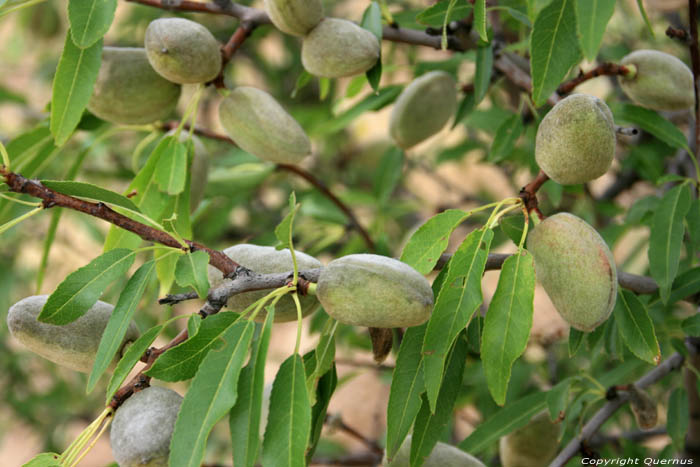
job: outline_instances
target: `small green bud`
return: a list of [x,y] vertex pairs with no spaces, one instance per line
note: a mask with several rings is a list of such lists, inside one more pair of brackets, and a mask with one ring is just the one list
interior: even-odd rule
[[629,54],[622,59],[621,65],[633,68],[633,73],[618,76],[619,83],[624,93],[633,101],[643,107],[661,111],[675,111],[688,109],[694,105],[695,99],[693,74],[686,64],[676,57],[666,53],[654,50],[639,50]]
[[149,61],[155,70],[162,76],[168,80],[179,84],[198,83],[205,83],[217,77],[222,68],[222,60],[219,43],[207,28],[196,22],[181,18],[161,18],[151,22],[146,30],[145,39],[145,46]]
[[[37,317],[48,299],[48,295],[40,295],[25,298],[13,305],[9,310],[7,318],[8,327],[12,336],[33,352],[59,365],[81,372],[90,373],[93,367],[100,341],[114,307],[100,300],[81,317],[67,325],[54,325],[38,321]],[[119,359],[126,345],[136,340],[140,336],[134,322],[130,323],[115,361]]]
[[456,85],[455,81],[450,74],[443,71],[432,71],[421,76],[409,84],[398,97],[391,114],[390,129],[391,136],[399,147],[407,149],[419,143],[440,131],[455,113],[457,100]]
[[179,394],[167,388],[152,386],[134,394],[126,400],[116,412],[111,426],[110,441],[114,458],[120,467],[167,467],[170,448],[170,443],[178,413],[183,399]]
[[323,6],[321,0],[265,0],[265,8],[273,24],[280,30],[288,34],[296,36],[304,36],[320,22],[323,18]]
[[609,170],[615,154],[616,138],[612,114],[606,104],[598,98],[581,94],[574,94],[558,102],[543,119],[537,130],[535,154],[538,165],[555,182],[566,185],[584,183],[599,177]]
[[401,261],[383,256],[368,254],[353,254],[331,261],[321,272],[317,288],[317,297],[327,313],[340,322],[353,325],[378,328],[408,327],[418,325],[427,321],[432,311],[434,299],[432,288],[427,280],[417,271]]
[[251,87],[238,87],[233,90],[228,97],[221,102],[219,109],[220,122],[230,137],[244,150],[261,159],[276,163],[297,164],[311,153],[311,143],[303,129],[272,96],[261,90]]
[[303,39],[302,50],[302,63],[305,69],[310,73],[317,76],[331,78],[350,76],[366,72],[375,65],[380,55],[380,44],[376,37],[369,31],[350,21],[334,18],[325,18]]
[[180,96],[180,86],[165,79],[155,72],[149,63],[144,48],[128,48],[104,47],[102,53],[102,64],[91,97],[87,106],[88,110],[100,118],[110,122],[122,124],[145,124],[166,118],[173,112]]
[[581,331],[590,332],[609,317],[615,305],[617,294],[617,274],[613,256],[605,242],[591,226],[578,217],[568,213],[560,213],[547,218],[534,229],[527,239],[527,248],[533,255],[537,277],[559,313],[571,326]]
[[[273,247],[248,244],[239,244],[223,250],[226,255],[242,266],[260,274],[266,274],[288,272],[293,271],[293,262],[289,249],[277,250]],[[271,290],[263,290],[240,293],[230,297],[227,306],[231,310],[240,313],[253,303],[271,292]],[[288,322],[297,320],[297,310],[293,299],[289,294],[278,301],[275,307],[275,322]],[[297,264],[300,271],[322,267],[321,263],[313,257],[295,249]],[[317,309],[318,302],[315,296],[299,296],[302,310],[302,316],[306,316]],[[221,284],[224,280],[221,272],[209,265],[209,281],[212,288]],[[266,314],[264,308],[256,317],[256,321],[264,321]]]
[[527,425],[516,430],[500,439],[499,448],[500,459],[503,467],[545,467],[556,455],[559,442],[558,441],[561,429],[561,424],[552,422],[546,410],[534,416]]

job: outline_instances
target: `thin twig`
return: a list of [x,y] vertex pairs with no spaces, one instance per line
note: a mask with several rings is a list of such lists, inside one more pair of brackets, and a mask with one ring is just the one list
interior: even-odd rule
[[692,68],[694,80],[695,102],[695,144],[694,151],[696,160],[698,159],[698,155],[700,148],[700,51],[698,41],[698,33],[697,0],[689,0],[688,4],[689,18],[689,25],[691,38],[690,47],[690,52]]
[[380,456],[383,456],[383,449],[377,442],[366,437],[355,429],[345,423],[340,415],[327,414],[324,423],[330,428],[342,431],[363,444],[372,452]]
[[[586,441],[591,438],[612,415],[629,400],[629,392],[620,392],[614,399],[607,402],[584,426],[579,435],[571,440],[551,463],[549,467],[562,467],[580,450],[582,441]],[[681,367],[685,357],[679,353],[675,353],[665,361],[647,373],[634,383],[637,388],[643,389],[655,383],[671,372]]]
[[624,75],[629,73],[629,69],[623,65],[619,65],[611,62],[605,62],[600,65],[585,73],[581,69],[578,76],[560,85],[557,89],[557,92],[561,97],[571,92],[579,85],[588,80],[601,76],[611,76]]

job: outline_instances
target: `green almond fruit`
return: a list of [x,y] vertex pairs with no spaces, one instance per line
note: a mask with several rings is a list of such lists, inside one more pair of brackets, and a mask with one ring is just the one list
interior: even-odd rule
[[434,298],[432,289],[428,281],[416,270],[404,263],[392,258],[370,254],[353,254],[331,261],[321,272],[317,286],[317,297],[328,314],[340,322],[352,325],[379,328],[405,327],[419,325],[428,320],[433,308]]
[[629,54],[622,59],[621,64],[632,68],[631,73],[618,76],[618,81],[624,93],[633,101],[641,106],[655,110],[666,111],[684,110],[694,106],[695,99],[693,74],[686,64],[676,57],[666,53],[654,50],[639,50]]
[[546,467],[557,454],[559,436],[561,431],[561,424],[552,422],[547,411],[543,411],[534,416],[528,424],[501,438],[499,444],[499,452],[502,467]]
[[120,467],[168,467],[168,460],[170,449],[170,443],[178,413],[183,399],[177,392],[162,387],[152,386],[134,394],[125,401],[116,412],[111,425],[110,442],[114,458]]
[[[30,350],[39,355],[59,365],[81,372],[91,373],[102,335],[106,327],[114,307],[109,304],[99,301],[81,317],[66,325],[56,325],[40,322],[36,319],[48,299],[48,295],[39,295],[25,298],[13,305],[9,310],[7,318],[8,327],[12,336]],[[115,361],[119,359],[127,344],[136,340],[139,336],[139,332],[134,322],[130,323]]]
[[409,84],[402,92],[398,98],[391,113],[390,126],[390,135],[399,147],[407,149],[421,142],[440,131],[455,113],[457,100],[456,83],[452,76],[448,73],[443,71],[432,71],[421,76]]
[[220,122],[229,136],[244,150],[263,160],[277,163],[292,164],[297,164],[307,156],[311,154],[311,143],[303,129],[272,96],[261,90],[251,87],[237,87],[221,103],[219,109]]
[[302,64],[309,73],[321,77],[333,78],[350,76],[366,72],[375,65],[380,55],[380,43],[372,33],[350,21],[334,18],[325,18],[303,39],[302,48]]
[[104,120],[119,124],[145,124],[167,118],[176,107],[181,91],[180,86],[165,79],[155,72],[149,63],[145,49],[137,48],[104,47],[102,53],[102,63],[87,107],[89,111]]
[[[485,467],[485,464],[475,457],[451,445],[442,442],[438,442],[433,449],[429,456],[423,460],[423,467]],[[408,435],[390,463],[385,457],[382,465],[388,467],[411,467],[410,456],[412,437]]]
[[[198,137],[194,135],[190,136],[187,131],[180,132],[179,142],[186,143],[191,139],[194,153],[190,167],[191,174],[190,193],[190,211],[192,212],[198,207],[204,196],[208,180],[209,166],[209,159],[207,149]],[[177,130],[174,129],[166,133],[166,136],[174,135]]]
[[146,30],[145,39],[145,46],[149,61],[154,69],[162,76],[168,80],[179,84],[198,83],[205,83],[217,77],[222,67],[222,60],[219,42],[214,37],[208,29],[196,22],[181,18],[161,18],[151,22]]
[[596,97],[582,94],[575,94],[563,99],[555,105],[543,119],[537,131],[535,153],[537,164],[555,182],[565,185],[584,183],[599,177],[608,171],[614,158],[616,142],[616,135],[611,111],[605,103]]
[[[260,274],[265,274],[289,272],[293,270],[293,262],[289,249],[277,250],[273,247],[248,244],[239,244],[223,250],[226,255],[242,266]],[[226,307],[239,313],[255,302],[271,292],[271,290],[263,290],[240,293],[230,297]],[[297,320],[297,310],[293,299],[289,294],[278,301],[275,307],[275,322],[287,322]],[[299,271],[321,268],[322,264],[315,258],[302,252],[295,250],[296,259]],[[318,300],[313,295],[299,296],[302,310],[302,316],[306,316],[316,310],[318,306]],[[221,284],[224,279],[221,272],[209,265],[209,281],[212,288]],[[266,315],[264,308],[256,317],[256,321],[263,322]]]
[[296,36],[304,36],[320,22],[323,18],[323,6],[321,0],[265,0],[264,6],[266,11],[272,22],[278,29],[288,34]]
[[616,268],[611,251],[596,230],[580,218],[568,213],[559,213],[545,219],[532,231],[527,240],[527,247],[534,259],[536,275],[559,313],[571,326],[581,331],[590,332],[609,317],[615,305],[618,285]]

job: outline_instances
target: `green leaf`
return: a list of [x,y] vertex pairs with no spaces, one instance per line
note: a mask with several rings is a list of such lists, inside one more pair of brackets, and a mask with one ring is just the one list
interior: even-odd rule
[[690,208],[686,216],[686,221],[688,226],[687,230],[691,240],[692,245],[695,250],[700,250],[700,199],[695,199],[692,203]]
[[294,467],[302,467],[306,465],[305,458],[305,451],[309,439],[311,427],[311,408],[305,380],[305,373],[302,359],[300,355],[295,353],[283,362],[276,376],[271,392],[269,414],[263,442],[262,465]]
[[355,119],[367,112],[379,110],[393,102],[399,96],[403,86],[395,85],[380,88],[377,92],[372,92],[370,95],[336,117],[332,118],[315,128],[314,133],[320,136],[331,134],[345,129]]
[[653,110],[629,104],[621,103],[611,103],[610,108],[614,115],[616,121],[626,122],[638,126],[642,129],[670,146],[690,152],[686,138],[679,128],[669,121]]
[[117,279],[125,275],[135,258],[135,252],[125,249],[117,249],[103,254],[93,260],[87,265],[75,271],[65,278],[49,297],[37,319],[42,322],[59,325],[67,324],[83,316],[98,300],[108,285]]
[[465,211],[450,209],[434,216],[421,226],[410,238],[403,250],[400,260],[412,267],[422,274],[428,274],[434,268],[448,244],[450,235],[459,224],[469,216]]
[[41,453],[22,465],[22,467],[61,467],[60,455],[55,453]]
[[374,34],[378,41],[382,40],[383,31],[381,10],[379,5],[376,1],[372,1],[365,10],[362,17],[361,26]]
[[488,45],[484,46],[479,46],[476,51],[476,69],[474,79],[474,105],[478,105],[484,98],[490,86],[493,68],[493,49],[492,45]]
[[674,281],[672,290],[669,298],[668,303],[675,303],[675,302],[686,298],[700,292],[700,267],[697,267],[684,272],[677,277]]
[[97,186],[89,183],[72,181],[65,181],[43,180],[40,182],[45,186],[60,193],[76,197],[88,199],[118,206],[137,212],[139,212],[138,207],[128,198],[115,192]]
[[338,380],[336,369],[334,363],[330,370],[325,373],[319,380],[317,385],[315,398],[316,402],[312,408],[312,425],[309,444],[306,455],[307,464],[310,464],[320,438],[322,429],[324,425],[330,399],[337,386]]
[[656,37],[654,31],[643,4],[642,0],[637,0],[637,4],[640,10],[640,12],[647,27],[652,37]]
[[577,330],[571,327],[569,331],[568,347],[569,353],[569,357],[575,356],[577,352],[584,340],[585,334],[584,332]]
[[172,135],[164,138],[158,146],[162,152],[158,158],[154,174],[154,178],[159,187],[160,191],[173,195],[181,193],[185,187],[187,168],[187,147],[178,140],[176,136]]
[[100,39],[90,47],[83,49],[76,47],[71,38],[70,29],[67,33],[64,48],[54,76],[51,106],[50,129],[57,146],[62,146],[70,137],[77,126],[88,103],[94,86],[101,63],[102,42]]
[[87,48],[103,37],[111,25],[113,20],[117,4],[117,0],[70,0],[68,4],[68,17],[70,24],[70,28],[72,39],[75,45],[80,48]]
[[303,70],[297,78],[294,89],[291,95],[292,99],[296,98],[298,92],[311,82],[313,75],[304,70]]
[[287,248],[291,250],[293,248],[292,239],[294,219],[300,205],[296,203],[296,197],[294,192],[290,193],[289,203],[290,211],[275,229],[275,235],[279,243],[276,247],[279,250]]
[[497,287],[487,312],[484,325],[481,356],[488,386],[495,402],[501,406],[505,403],[507,387],[510,379],[512,365],[525,349],[532,324],[535,277],[532,254],[525,252],[507,258],[502,267]]
[[381,56],[372,68],[371,68],[366,72],[366,76],[367,80],[372,88],[375,92],[375,93],[379,91],[379,87],[381,80],[382,71],[382,67]]
[[155,261],[149,261],[141,266],[128,281],[121,293],[103,333],[96,355],[92,370],[89,376],[87,384],[87,393],[91,392],[104,372],[113,360],[115,355],[119,350],[140,300],[153,275],[155,265]]
[[685,392],[682,388],[675,388],[671,394],[668,405],[667,414],[667,431],[672,440],[675,452],[682,452],[689,423],[689,415],[688,398]]
[[253,467],[257,458],[260,444],[260,426],[262,411],[264,384],[264,372],[274,315],[274,309],[269,309],[260,335],[251,351],[251,357],[247,366],[242,370],[238,383],[238,397],[236,403],[230,411],[229,422],[231,441],[233,452],[233,465],[247,467]]
[[[496,163],[509,158],[519,137],[520,137],[524,129],[520,114],[514,114],[501,123],[497,130],[488,155],[488,161]],[[522,227],[523,222],[519,223]]]
[[379,165],[374,173],[373,192],[378,201],[383,204],[388,201],[402,176],[402,170],[404,162],[404,153],[399,147],[392,147],[386,151],[379,163]]
[[137,339],[127,350],[119,362],[109,382],[106,392],[106,404],[109,404],[112,397],[122,384],[132,369],[137,363],[146,350],[150,347],[153,342],[163,329],[164,325],[158,325],[151,328]]
[[700,337],[700,314],[696,314],[686,319],[681,323],[681,327],[684,333],[690,336],[695,337]]
[[473,2],[474,14],[474,19],[473,24],[480,37],[481,41],[487,42],[489,41],[486,28],[486,15],[485,0],[476,0]]
[[614,308],[614,315],[618,330],[628,348],[639,358],[654,365],[658,364],[661,358],[661,353],[654,329],[654,325],[649,316],[645,305],[634,293],[623,290],[619,290],[617,301]]
[[212,348],[203,360],[184,398],[177,417],[170,445],[169,467],[199,467],[204,457],[207,438],[215,423],[225,415],[236,403],[238,380],[254,332],[255,324],[244,319],[229,326],[216,341],[216,348]]
[[182,287],[193,287],[200,298],[206,299],[210,286],[208,278],[208,270],[209,256],[207,251],[199,250],[194,252],[182,255],[178,258],[175,270],[175,281]]
[[427,324],[409,327],[404,335],[398,354],[392,378],[387,410],[387,426],[386,455],[391,458],[395,455],[409,431],[419,411],[421,404],[421,395],[424,391],[423,363],[421,352],[421,344],[424,340]]
[[577,29],[579,42],[580,47],[586,60],[590,61],[594,61],[597,55],[607,25],[614,12],[615,4],[615,0],[576,0],[575,4]]
[[691,194],[687,185],[677,185],[664,194],[658,208],[654,214],[651,229],[648,254],[650,273],[659,285],[659,291],[662,299],[666,304],[670,296],[671,287],[678,271],[684,231],[684,225],[683,221],[690,207],[691,201]]
[[462,2],[452,8],[448,15],[448,7],[449,2],[445,1],[440,1],[416,15],[416,21],[427,26],[438,27],[442,26],[447,14],[447,22],[460,19],[468,16],[472,9],[472,5],[468,2]]
[[546,401],[551,420],[554,421],[559,418],[560,414],[564,413],[568,402],[570,387],[573,381],[570,377],[561,381],[547,392]]
[[194,377],[203,359],[239,316],[232,312],[221,312],[209,317],[203,321],[197,334],[188,338],[185,342],[163,353],[146,373],[149,376],[165,381],[174,382],[188,379]]
[[416,418],[413,431],[410,458],[411,466],[420,467],[431,452],[452,419],[454,406],[461,389],[468,351],[468,345],[466,339],[466,329],[463,329],[455,342],[446,363],[446,369],[436,404],[432,410],[425,394],[422,399],[422,405]]
[[581,58],[576,33],[576,21],[574,5],[574,0],[554,0],[542,9],[535,20],[531,35],[530,46],[532,78],[532,96],[536,107],[544,104],[566,76],[572,66],[579,62]]
[[424,379],[431,410],[435,410],[447,355],[454,341],[462,330],[466,327],[483,300],[481,281],[493,236],[493,230],[483,228],[471,232],[465,239],[448,264],[448,271],[436,300],[433,312],[428,323],[422,349],[424,364]]
[[483,423],[477,427],[475,431],[460,443],[458,447],[464,451],[475,455],[483,451],[495,441],[513,431],[526,425],[529,421],[531,417],[545,408],[547,392],[538,392],[524,397],[507,405],[491,416]]

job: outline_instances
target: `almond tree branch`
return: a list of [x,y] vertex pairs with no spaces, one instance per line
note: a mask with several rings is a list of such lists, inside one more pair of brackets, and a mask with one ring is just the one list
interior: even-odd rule
[[[584,426],[579,435],[571,440],[551,463],[549,467],[562,467],[573,457],[579,452],[583,442],[589,440],[613,414],[629,400],[629,392],[621,392],[613,399],[608,401]],[[637,388],[643,389],[655,383],[671,372],[680,368],[685,358],[679,353],[675,353],[665,361],[647,373],[634,383]]]
[[630,72],[624,65],[620,65],[610,62],[605,62],[600,65],[585,73],[581,69],[579,72],[579,76],[561,84],[557,89],[557,92],[561,97],[571,92],[579,85],[586,81],[596,77],[608,75],[609,76],[624,75]]
[[690,36],[691,36],[690,47],[690,52],[692,69],[694,80],[695,102],[695,142],[694,153],[697,161],[700,145],[700,50],[698,42],[698,31],[697,0],[689,0],[688,4]]
[[[46,187],[36,180],[30,180],[19,174],[7,171],[4,167],[0,167],[0,175],[5,179],[10,191],[29,195],[43,200],[43,208],[62,207],[85,213],[89,215],[106,221],[116,226],[136,234],[144,240],[161,244],[172,248],[183,249],[181,244],[170,234],[139,222],[118,213],[103,203],[94,203],[60,193]],[[188,240],[184,240],[191,251],[202,250],[208,252],[210,259],[210,264],[218,269],[226,276],[234,276],[240,265],[221,252],[209,248],[201,244]]]

